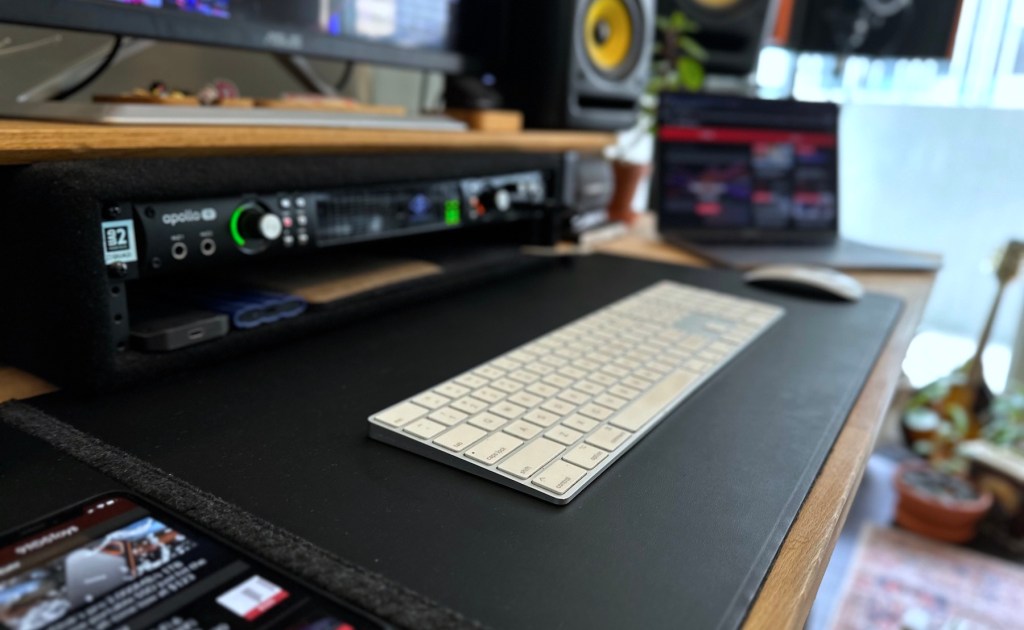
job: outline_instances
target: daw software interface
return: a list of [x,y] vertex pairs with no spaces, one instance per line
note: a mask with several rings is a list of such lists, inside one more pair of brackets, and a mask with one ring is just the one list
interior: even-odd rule
[[675,94],[663,98],[660,115],[658,171],[662,226],[694,233],[786,232],[835,233],[838,225],[837,152],[838,109],[832,104],[803,103]]

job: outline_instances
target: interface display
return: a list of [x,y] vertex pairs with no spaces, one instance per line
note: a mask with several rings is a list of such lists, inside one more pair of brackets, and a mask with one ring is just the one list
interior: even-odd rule
[[837,133],[838,111],[829,105],[687,95],[667,95],[662,102],[658,161],[660,218],[668,227],[714,231],[754,230],[767,232],[836,230],[838,220],[837,157]]

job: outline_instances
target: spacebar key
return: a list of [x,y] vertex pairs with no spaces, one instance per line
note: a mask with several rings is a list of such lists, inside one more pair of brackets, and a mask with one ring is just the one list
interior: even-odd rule
[[669,374],[661,381],[619,412],[609,423],[617,427],[633,432],[637,431],[648,423],[663,409],[686,392],[700,376],[685,370],[678,370]]

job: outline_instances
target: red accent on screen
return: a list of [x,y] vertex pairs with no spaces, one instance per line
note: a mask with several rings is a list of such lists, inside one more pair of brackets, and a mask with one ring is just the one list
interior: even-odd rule
[[663,141],[674,142],[688,142],[714,144],[752,144],[760,142],[783,142],[819,148],[836,148],[837,142],[835,134],[820,132],[809,132],[797,130],[765,129],[718,127],[691,127],[663,126],[659,131],[658,138]]
[[701,202],[696,205],[695,211],[698,216],[717,216],[720,214],[722,209],[721,204],[713,202]]
[[759,204],[763,204],[770,203],[773,198],[773,193],[769,191],[758,190],[753,192],[752,197],[752,202]]
[[817,192],[798,192],[793,195],[794,202],[812,205],[816,205],[821,203],[821,194]]
[[272,608],[289,597],[289,593],[282,589],[270,598],[264,601],[248,611],[244,617],[248,621],[254,620]]

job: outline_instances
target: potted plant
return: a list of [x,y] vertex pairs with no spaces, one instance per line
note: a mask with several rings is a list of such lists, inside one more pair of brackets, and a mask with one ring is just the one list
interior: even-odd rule
[[707,58],[707,53],[694,38],[700,26],[678,10],[669,15],[658,17],[656,23],[657,34],[654,46],[651,74],[646,92],[642,97],[638,124],[631,130],[625,133],[611,152],[615,181],[614,193],[609,206],[609,219],[631,223],[634,217],[632,203],[639,185],[650,170],[650,156],[640,162],[630,155],[656,131],[657,119],[658,95],[663,92],[680,91],[696,92],[703,86],[705,74],[703,64]]

